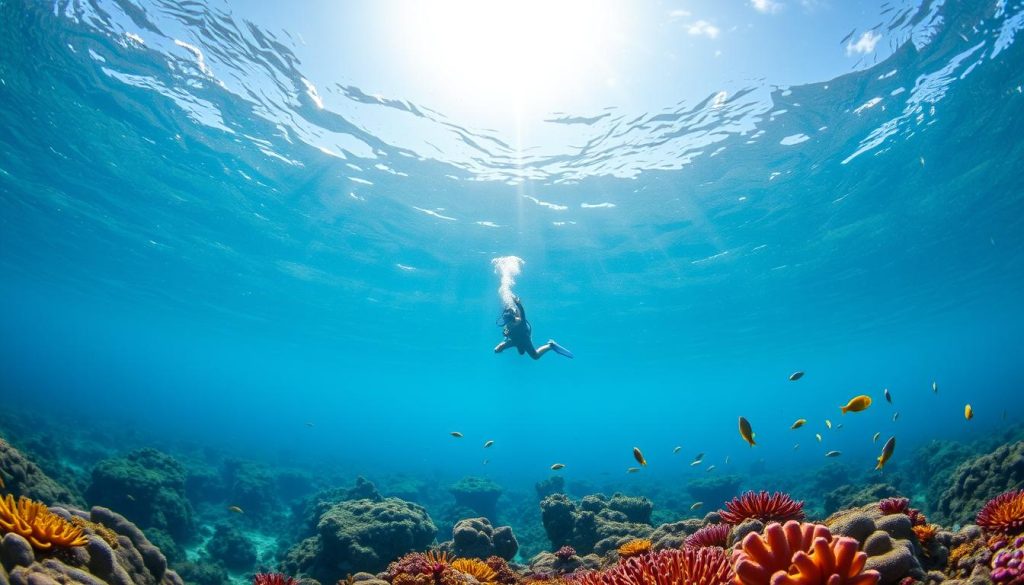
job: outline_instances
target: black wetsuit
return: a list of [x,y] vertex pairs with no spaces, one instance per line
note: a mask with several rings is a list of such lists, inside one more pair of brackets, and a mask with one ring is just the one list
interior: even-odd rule
[[521,356],[524,352],[536,360],[539,356],[533,345],[531,336],[532,330],[530,325],[526,318],[525,311],[520,301],[516,298],[515,302],[517,314],[515,319],[505,327],[504,334],[511,344],[515,346]]

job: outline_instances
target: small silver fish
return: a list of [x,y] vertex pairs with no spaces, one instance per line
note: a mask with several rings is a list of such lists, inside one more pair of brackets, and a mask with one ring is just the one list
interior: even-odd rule
[[673,450],[673,454],[676,454],[680,452],[681,450],[681,446],[675,446]]
[[793,450],[798,450],[800,446],[798,442],[797,444],[794,444]]
[[696,502],[691,505],[690,510],[696,510],[703,506],[703,502]]
[[880,437],[880,432],[876,432],[873,437],[873,442],[877,442],[877,441]]
[[836,425],[835,430],[841,430],[843,427],[843,423],[840,423]]
[[884,390],[884,396],[887,401],[891,404],[892,402],[892,397],[887,387]]
[[698,459],[699,460],[693,460],[695,461],[691,462],[690,466],[696,466],[702,464],[702,460]]
[[630,467],[627,469],[627,473],[636,473],[640,471],[640,468],[636,467]]
[[892,420],[894,422],[897,420],[899,416],[899,412],[895,412],[893,415]]
[[557,471],[562,469],[566,466],[565,465],[561,463],[556,463],[552,465],[551,465],[550,469],[554,471]]
[[937,393],[938,391],[938,389],[937,382],[933,381],[932,386],[933,393]]
[[830,451],[825,454],[826,457],[837,457],[841,455],[841,451]]
[[710,472],[714,470],[716,466],[712,464],[705,470],[708,472]]
[[484,464],[482,465],[487,465],[489,463],[489,459],[484,459],[482,463]]
[[805,372],[801,371],[796,371],[789,376],[789,380],[792,381],[796,381],[803,377]]
[[484,448],[488,448],[492,446],[494,444],[494,440],[489,440],[485,442],[483,446]]
[[821,443],[822,441],[822,437],[820,433],[818,434],[815,435],[815,436],[818,442]]
[[730,456],[727,455],[725,458],[725,464],[727,464],[728,465],[730,460]]
[[695,457],[695,460],[702,460],[704,456],[704,453],[702,452]]
[[454,431],[456,432],[451,432],[450,435],[455,438],[462,438],[463,436],[464,435],[460,432]]

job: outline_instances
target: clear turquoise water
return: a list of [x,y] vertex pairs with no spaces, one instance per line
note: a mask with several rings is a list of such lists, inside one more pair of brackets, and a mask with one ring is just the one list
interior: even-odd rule
[[[364,127],[354,113],[319,108],[287,39],[200,3],[0,4],[0,380],[7,412],[55,412],[175,441],[214,445],[257,458],[315,463],[356,475],[400,471],[447,476],[486,475],[508,484],[532,485],[560,461],[569,479],[618,478],[641,491],[644,482],[679,481],[709,473],[687,463],[700,451],[721,471],[741,473],[761,460],[770,470],[816,469],[834,448],[853,469],[870,469],[886,436],[899,438],[894,462],[928,440],[982,438],[1021,420],[1019,397],[1024,379],[1024,196],[1022,3],[935,3],[878,20],[900,44],[890,58],[834,79],[782,89],[765,80],[704,100],[647,112],[571,112],[592,138],[586,147],[521,159],[501,137],[396,97],[378,98],[340,84],[319,90],[355,107],[391,116],[390,137],[416,125],[456,146],[417,150],[393,144]],[[493,323],[501,308],[491,258],[512,254],[526,261],[514,289],[524,299],[538,345],[552,336],[577,354],[572,362],[551,354],[540,361],[490,351],[502,336]],[[837,407],[861,392],[876,400],[865,413],[841,416]],[[752,421],[759,446],[748,448],[735,430],[738,415]],[[643,473],[626,476],[636,445],[651,463]],[[175,38],[201,39],[202,60]],[[803,430],[788,429],[796,417],[811,421]],[[795,369],[808,372],[798,383],[786,379]],[[968,401],[977,417],[963,420]],[[844,428],[825,430],[826,417]]]

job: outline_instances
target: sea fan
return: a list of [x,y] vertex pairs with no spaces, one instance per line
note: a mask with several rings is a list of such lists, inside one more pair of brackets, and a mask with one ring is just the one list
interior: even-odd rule
[[770,494],[766,491],[756,492],[748,491],[726,503],[726,509],[719,512],[722,521],[728,524],[735,525],[747,519],[757,519],[763,522],[783,522],[791,520],[802,520],[805,516],[803,512],[803,501],[795,501],[787,494],[780,492]]
[[701,528],[685,539],[685,546],[690,547],[716,547],[725,548],[728,543],[728,537],[731,527],[729,524],[712,524]]
[[1006,492],[988,501],[977,515],[976,522],[981,527],[993,532],[1008,534],[1014,534],[1024,531],[1024,489]]
[[653,545],[652,541],[645,539],[633,539],[621,545],[617,551],[621,560],[622,560],[648,553],[652,550]]

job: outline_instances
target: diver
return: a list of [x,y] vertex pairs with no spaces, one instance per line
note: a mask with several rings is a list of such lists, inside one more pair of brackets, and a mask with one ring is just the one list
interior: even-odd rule
[[505,339],[494,348],[494,353],[500,353],[510,347],[515,347],[521,355],[525,353],[536,360],[550,350],[569,358],[575,357],[571,352],[557,344],[553,339],[538,348],[534,348],[531,336],[531,327],[526,318],[525,311],[518,296],[513,296],[514,307],[506,307],[499,318],[496,324],[503,327],[503,332]]

